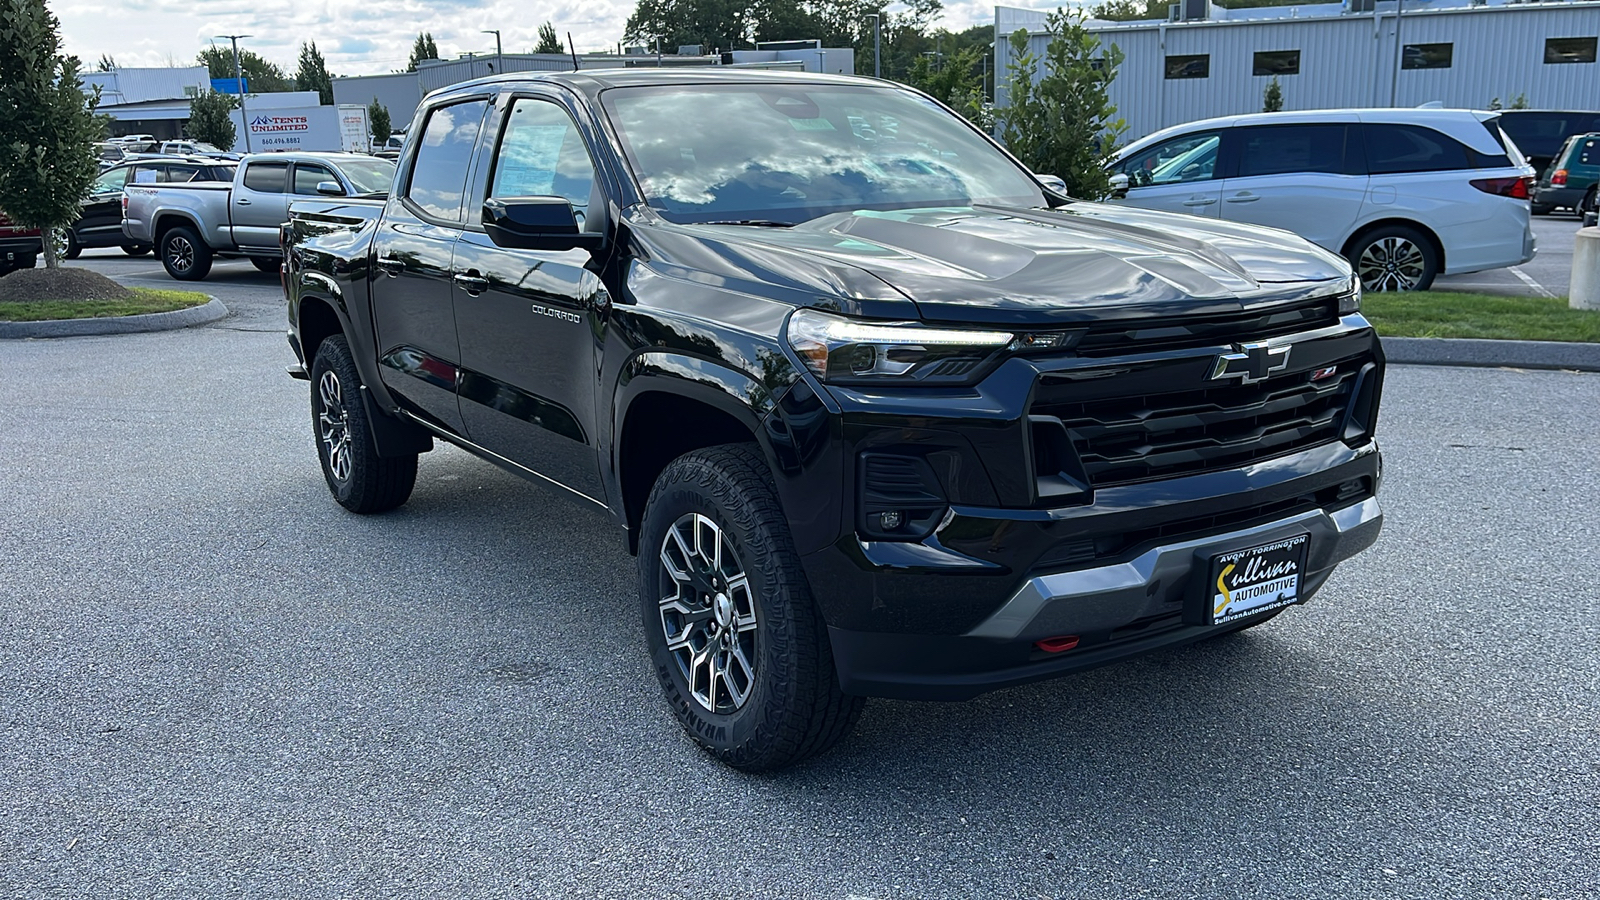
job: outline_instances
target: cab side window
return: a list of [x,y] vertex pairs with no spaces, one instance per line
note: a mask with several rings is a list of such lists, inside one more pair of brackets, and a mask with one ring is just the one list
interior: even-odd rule
[[298,195],[317,195],[317,185],[322,182],[331,181],[337,183],[338,180],[328,168],[304,163],[298,163],[295,168],[294,179],[294,193]]
[[287,163],[261,163],[248,163],[243,182],[244,188],[263,193],[285,193],[287,186]]
[[428,216],[450,222],[460,222],[467,178],[487,104],[486,100],[473,100],[431,110],[423,129],[406,188],[405,197]]
[[131,167],[118,167],[101,174],[94,184],[92,191],[98,193],[121,191],[128,181],[131,170]]
[[498,198],[540,196],[559,196],[569,201],[581,219],[589,204],[594,178],[594,167],[577,125],[565,109],[553,102],[519,97],[509,112],[496,155],[489,196]]
[[1119,166],[1119,171],[1128,175],[1130,187],[1203,181],[1216,178],[1221,132],[1207,131],[1174,138],[1148,148],[1130,157]]

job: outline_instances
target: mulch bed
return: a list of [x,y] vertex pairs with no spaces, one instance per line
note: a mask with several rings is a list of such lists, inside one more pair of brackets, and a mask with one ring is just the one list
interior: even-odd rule
[[0,302],[73,301],[104,301],[127,300],[134,296],[132,292],[103,275],[81,268],[65,267],[54,270],[39,268],[18,270],[0,278]]

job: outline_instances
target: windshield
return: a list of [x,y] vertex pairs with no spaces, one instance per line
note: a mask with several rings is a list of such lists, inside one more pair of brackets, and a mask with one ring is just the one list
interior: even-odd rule
[[369,194],[386,193],[390,190],[396,170],[396,165],[392,161],[376,158],[371,159],[340,161],[337,166],[351,184],[354,194]]
[[841,210],[966,206],[981,203],[1039,208],[1047,204],[1038,185],[1020,168],[952,114],[911,92],[880,87],[762,83],[726,85],[684,85],[610,89],[603,102],[649,205],[673,222],[768,221],[792,224]]
[[209,154],[219,154],[225,152],[213,144],[202,142],[195,142],[192,146],[197,152]]

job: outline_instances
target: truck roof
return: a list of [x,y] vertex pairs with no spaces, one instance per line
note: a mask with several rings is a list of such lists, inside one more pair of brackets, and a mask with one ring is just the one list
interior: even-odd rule
[[867,77],[778,70],[707,66],[651,67],[582,70],[575,72],[526,72],[498,74],[452,85],[429,94],[424,101],[471,93],[488,86],[546,83],[561,84],[591,98],[607,88],[658,85],[696,85],[773,82],[902,87],[894,82]]

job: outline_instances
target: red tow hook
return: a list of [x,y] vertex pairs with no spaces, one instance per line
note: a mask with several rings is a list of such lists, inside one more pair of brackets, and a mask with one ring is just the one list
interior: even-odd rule
[[1057,636],[1036,641],[1034,645],[1039,650],[1049,653],[1058,653],[1074,649],[1079,643],[1079,636]]

